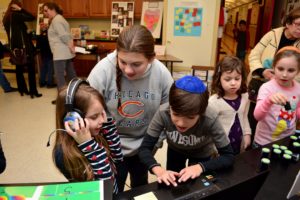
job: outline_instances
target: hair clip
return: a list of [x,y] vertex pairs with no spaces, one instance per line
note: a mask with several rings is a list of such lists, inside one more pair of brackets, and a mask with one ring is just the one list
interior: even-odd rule
[[300,54],[300,51],[297,47],[293,46],[286,46],[277,51],[276,55],[284,51],[289,51],[287,50],[291,51],[295,51],[295,52]]

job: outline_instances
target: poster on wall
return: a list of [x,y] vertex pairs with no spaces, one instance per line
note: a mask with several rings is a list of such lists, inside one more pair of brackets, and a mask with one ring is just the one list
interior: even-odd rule
[[203,9],[199,7],[175,7],[174,10],[174,36],[191,36],[196,37],[201,36],[202,28]]
[[124,27],[128,26],[133,25],[134,19],[134,3],[133,1],[127,2],[114,2],[113,0],[112,5],[111,24],[111,37],[118,37],[119,33],[122,31]]
[[287,14],[288,14],[294,9],[300,6],[300,0],[288,0],[287,3],[286,15]]
[[37,17],[36,31],[36,35],[40,35],[42,31],[43,30],[47,28],[48,27],[49,19],[44,16],[43,8],[43,4],[38,4]]
[[143,2],[142,12],[141,19],[141,25],[143,25],[148,28],[148,29],[152,34],[154,38],[160,38],[162,22],[163,8],[163,2],[161,1],[157,1],[159,2]]

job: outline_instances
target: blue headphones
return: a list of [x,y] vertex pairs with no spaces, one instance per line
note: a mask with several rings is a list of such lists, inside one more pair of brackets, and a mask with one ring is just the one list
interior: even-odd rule
[[81,84],[85,84],[88,85],[90,84],[86,81],[78,78],[75,78],[71,80],[67,88],[65,103],[65,108],[67,112],[65,116],[63,121],[68,123],[73,130],[75,129],[74,126],[75,120],[77,119],[84,118],[84,115],[82,111],[74,107],[74,101],[76,92]]

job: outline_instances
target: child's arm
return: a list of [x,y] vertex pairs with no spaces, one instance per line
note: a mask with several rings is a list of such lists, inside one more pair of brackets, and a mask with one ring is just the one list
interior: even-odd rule
[[104,147],[100,145],[93,139],[78,145],[78,147],[84,155],[88,160],[91,165],[92,168],[94,173],[95,179],[108,179],[112,177],[113,176],[113,172],[112,172],[108,156],[106,151]]
[[152,172],[152,168],[155,166],[159,166],[161,165],[157,162],[152,153],[152,151],[158,139],[157,137],[153,137],[148,134],[147,133],[144,137],[144,138],[138,152],[139,157],[142,163],[144,163],[151,172]]
[[244,128],[243,133],[243,141],[241,147],[241,151],[245,150],[246,148],[250,146],[251,142],[251,130],[249,122],[248,115],[250,104],[250,102],[248,98],[248,94],[247,96],[244,100],[246,101],[246,104],[245,109],[243,115]]
[[240,152],[246,151],[245,150],[250,146],[251,142],[251,135],[249,134],[245,135],[243,135],[243,138],[240,150]]
[[269,111],[271,106],[274,104],[281,105],[285,105],[287,101],[287,100],[286,96],[280,93],[276,93],[272,94],[263,99],[261,98],[257,98],[259,99],[257,102],[254,112],[254,116],[258,122],[259,121],[262,120],[266,115]]
[[208,161],[199,163],[202,168],[202,172],[215,170],[229,167],[233,164],[234,160],[234,156],[232,148],[230,144],[229,144],[224,147],[220,148],[217,148],[219,155],[217,158],[214,158]]
[[120,138],[117,132],[117,129],[115,123],[116,123],[112,118],[108,118],[106,123],[103,123],[103,128],[102,126],[103,132],[103,137],[107,140],[111,153],[112,158],[115,162],[117,161],[121,161],[123,160],[123,156],[121,148]]
[[272,105],[272,103],[269,98],[264,98],[266,99],[261,99],[257,101],[255,108],[254,113],[253,113],[256,120],[259,121],[263,119],[269,110]]
[[177,186],[176,180],[176,176],[178,176],[177,172],[170,171],[165,169],[157,162],[152,153],[152,151],[158,139],[157,137],[153,137],[148,134],[146,134],[141,145],[139,149],[139,153],[138,154],[141,161],[141,162],[145,164],[149,170],[149,171],[157,176],[157,181],[160,183],[164,182],[167,186],[168,185],[172,184],[173,186]]
[[1,142],[1,139],[0,142],[0,173],[1,173],[5,170],[6,166],[6,160],[3,150]]
[[297,105],[296,112],[297,120],[300,120],[300,100]]

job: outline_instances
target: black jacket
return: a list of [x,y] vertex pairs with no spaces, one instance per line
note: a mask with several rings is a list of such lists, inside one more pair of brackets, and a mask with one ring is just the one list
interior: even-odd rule
[[[4,23],[5,30],[6,30],[10,45],[12,49],[17,48],[22,48],[24,43],[28,55],[33,57],[34,53],[34,47],[32,43],[30,35],[27,32],[27,27],[25,23],[26,22],[35,20],[35,17],[30,13],[23,9],[19,10],[21,11],[12,11],[11,16],[11,17],[7,19]],[[10,30],[12,31],[11,35],[11,39],[10,36]]]

